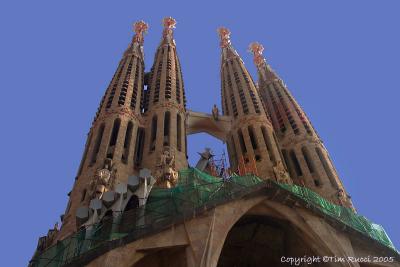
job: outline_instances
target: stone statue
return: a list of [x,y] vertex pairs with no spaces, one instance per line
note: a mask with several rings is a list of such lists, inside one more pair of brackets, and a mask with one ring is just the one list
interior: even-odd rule
[[292,184],[292,182],[289,175],[286,170],[281,160],[279,160],[276,165],[276,166],[273,167],[273,169],[277,182],[282,183],[288,184]]
[[102,169],[98,169],[95,175],[95,179],[92,180],[90,184],[89,190],[90,199],[97,198],[101,198],[103,194],[104,193],[112,188],[113,186],[117,170],[114,168],[113,163],[111,159],[107,158],[104,162],[104,166]]
[[337,197],[340,205],[345,206],[347,206],[348,202],[348,199],[346,194],[343,189],[339,189],[337,193]]
[[219,111],[218,107],[214,104],[213,108],[212,109],[212,115],[215,120],[218,120],[219,116]]
[[167,150],[166,150],[160,155],[159,164],[157,165],[157,169],[155,173],[156,174],[156,178],[157,180],[156,185],[163,188],[169,188],[173,187],[177,184],[178,180],[178,173],[175,169],[175,156],[172,154]]

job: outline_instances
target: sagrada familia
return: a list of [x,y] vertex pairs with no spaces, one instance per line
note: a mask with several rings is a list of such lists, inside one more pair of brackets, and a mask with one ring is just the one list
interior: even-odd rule
[[[135,22],[133,39],[126,50],[102,99],[90,129],[79,168],[60,227],[56,225],[41,238],[29,266],[132,266],[136,267],[197,266],[201,267],[300,266],[400,266],[400,256],[381,226],[356,213],[354,206],[340,179],[327,150],[306,114],[282,81],[263,57],[263,45],[251,42],[249,49],[253,54],[258,74],[258,83],[254,82],[239,55],[231,43],[229,29],[222,27],[218,29],[221,52],[221,111],[214,105],[208,114],[187,109],[182,71],[173,34],[176,22],[172,17],[163,19],[164,30],[150,71],[146,73],[144,63],[144,36],[149,26],[143,21]],[[202,132],[207,133],[226,143],[230,166],[215,166],[209,149],[203,153],[196,167],[188,166],[187,135]]]

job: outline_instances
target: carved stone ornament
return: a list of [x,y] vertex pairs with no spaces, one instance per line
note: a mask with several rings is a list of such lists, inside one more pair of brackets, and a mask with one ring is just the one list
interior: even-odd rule
[[282,183],[288,184],[292,184],[290,177],[283,164],[282,161],[279,160],[276,165],[276,166],[273,167],[273,169],[277,182]]
[[219,116],[219,111],[218,107],[214,104],[213,108],[212,109],[212,115],[215,120],[218,120]]
[[107,169],[103,168],[103,169],[98,170],[97,175],[100,179],[100,181],[107,184],[109,181],[111,176],[111,172]]
[[95,177],[91,182],[89,188],[90,195],[90,199],[97,198],[101,198],[104,192],[108,191],[113,187],[113,183],[116,172],[116,170],[113,166],[112,160],[110,159],[106,159],[104,163],[104,167],[96,171]]
[[165,150],[160,156],[159,160],[159,164],[156,166],[155,177],[157,180],[156,185],[159,187],[166,188],[170,188],[175,187],[178,181],[178,173],[175,169],[175,156],[167,150]]

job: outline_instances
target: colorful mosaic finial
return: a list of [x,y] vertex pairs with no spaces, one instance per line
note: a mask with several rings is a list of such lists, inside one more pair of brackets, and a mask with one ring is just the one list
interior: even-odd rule
[[144,34],[147,33],[148,28],[148,24],[141,20],[134,23],[133,28],[135,33],[134,38],[134,42],[136,42],[142,45],[144,41]]
[[254,42],[249,45],[249,51],[253,53],[254,57],[253,59],[256,66],[260,66],[265,63],[265,60],[262,54],[264,50],[264,48],[261,44],[257,42]]
[[223,27],[219,27],[217,31],[219,35],[221,40],[220,43],[221,48],[225,48],[227,47],[231,44],[230,39],[230,35],[231,33],[228,28]]
[[176,20],[174,18],[170,17],[165,17],[163,20],[163,24],[164,28],[163,33],[163,37],[167,37],[168,36],[172,37],[173,31],[172,29],[174,29],[176,24]]

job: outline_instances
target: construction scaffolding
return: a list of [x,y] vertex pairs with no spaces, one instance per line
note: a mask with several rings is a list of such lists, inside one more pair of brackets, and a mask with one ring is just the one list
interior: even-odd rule
[[179,182],[176,187],[169,189],[153,188],[145,206],[129,210],[103,218],[101,222],[83,229],[43,251],[41,254],[35,255],[31,261],[30,266],[35,267],[52,266],[79,265],[79,260],[86,255],[86,260],[100,255],[111,248],[119,246],[124,243],[129,243],[148,235],[156,233],[169,228],[173,225],[192,218],[208,209],[226,203],[262,189],[271,188],[285,192],[295,198],[299,198],[307,202],[307,207],[311,206],[339,221],[362,234],[377,241],[383,245],[398,253],[384,230],[380,225],[374,224],[364,217],[354,213],[349,209],[330,203],[314,192],[306,188],[294,185],[279,184],[270,180],[262,180],[256,176],[252,175],[239,176],[235,175],[231,176],[227,179],[211,176],[193,167],[179,172]]

